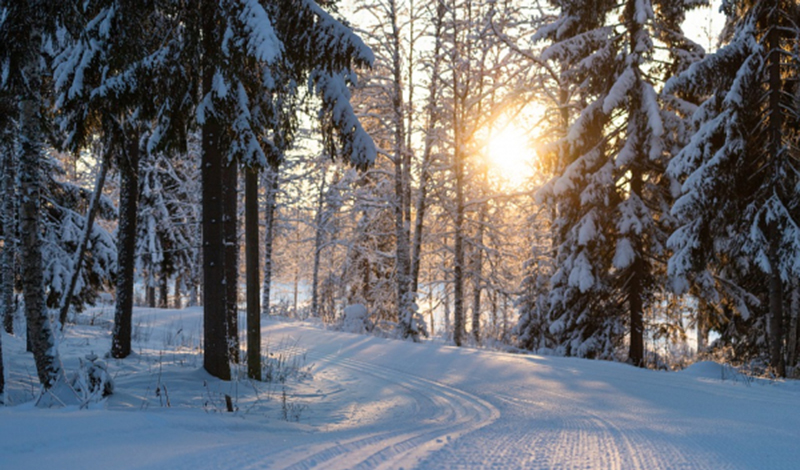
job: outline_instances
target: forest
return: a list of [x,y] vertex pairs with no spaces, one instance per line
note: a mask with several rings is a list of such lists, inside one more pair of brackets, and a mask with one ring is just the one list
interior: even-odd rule
[[[94,351],[118,360],[130,356],[137,307],[172,309],[203,306],[202,364],[211,376],[230,381],[232,364],[242,364],[251,379],[261,379],[262,321],[275,316],[317,321],[329,328],[415,342],[439,341],[456,346],[626,362],[636,367],[675,370],[705,358],[740,367],[759,377],[798,377],[800,331],[800,6],[794,0],[434,0],[27,0],[0,0],[0,295],[1,339],[25,337],[44,391],[68,381],[55,338],[87,308],[103,301],[113,306],[110,351]],[[0,342],[0,404],[5,376]]]

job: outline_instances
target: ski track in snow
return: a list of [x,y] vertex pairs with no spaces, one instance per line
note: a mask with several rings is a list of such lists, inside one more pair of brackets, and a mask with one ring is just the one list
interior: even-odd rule
[[[294,449],[287,453],[291,458],[302,457],[284,468],[290,470],[304,470],[312,468],[348,468],[357,469],[380,468],[407,468],[418,464],[422,457],[445,446],[449,442],[463,435],[493,423],[500,415],[499,411],[489,403],[476,396],[441,383],[416,377],[400,371],[376,367],[358,360],[341,358],[331,355],[319,357],[311,353],[310,357],[329,366],[346,369],[358,375],[370,377],[402,389],[404,393],[414,399],[416,406],[412,415],[407,417],[407,421],[391,431],[378,433],[344,442]],[[286,457],[280,456],[275,460],[283,461]]]
[[[790,383],[779,386],[723,381],[710,376],[643,371],[625,365],[596,361],[516,355],[429,343],[417,344],[322,330],[304,324],[268,321],[263,330],[270,353],[285,358],[306,357],[315,377],[290,390],[292,403],[308,405],[297,424],[279,421],[280,397],[259,404],[259,413],[242,412],[238,415],[198,410],[206,392],[197,383],[205,383],[208,375],[192,366],[165,369],[163,381],[183,404],[171,410],[158,408],[143,410],[144,396],[153,390],[153,376],[141,372],[148,366],[146,355],[111,363],[123,371],[118,392],[104,409],[60,411],[38,410],[27,407],[0,409],[0,470],[58,465],[63,470],[104,468],[192,470],[211,469],[257,470],[366,469],[708,469],[794,468],[800,459],[799,388]],[[154,328],[168,332],[197,321],[198,311],[162,314]],[[98,345],[88,336],[79,342],[94,350],[106,349],[104,334],[97,333]],[[218,395],[232,386],[217,382]],[[66,350],[77,355],[81,349],[70,345]]]

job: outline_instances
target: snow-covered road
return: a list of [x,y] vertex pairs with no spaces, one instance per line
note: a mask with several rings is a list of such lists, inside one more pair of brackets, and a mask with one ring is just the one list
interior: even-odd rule
[[620,364],[572,359],[512,355],[427,344],[421,345],[308,329],[289,324],[270,325],[272,335],[294,337],[319,365],[318,371],[353,387],[344,394],[357,401],[358,418],[344,420],[341,429],[325,433],[324,443],[300,443],[274,457],[274,468],[566,468],[651,469],[796,468],[800,458],[800,395],[794,390],[763,383],[746,384],[741,379],[714,377],[713,364],[683,373],[644,371]]
[[[0,409],[0,469],[56,468],[63,469],[305,469],[398,468],[445,469],[451,468],[542,469],[690,469],[798,468],[800,457],[800,387],[795,383],[750,383],[711,364],[700,364],[680,373],[645,371],[621,364],[575,359],[516,355],[430,344],[419,344],[327,331],[296,323],[268,322],[263,332],[273,354],[294,357],[305,354],[314,376],[291,389],[287,404],[301,418],[298,424],[278,419],[281,398],[241,405],[243,411],[235,415],[217,412],[207,404],[215,398],[212,380],[182,355],[179,366],[161,367],[161,352],[157,372],[144,349],[138,356],[109,364],[112,373],[118,373],[118,391],[102,408],[89,410],[41,410],[25,405]],[[173,408],[158,407],[152,397],[157,373],[158,383],[169,386]],[[182,312],[181,329],[192,330],[198,314]],[[86,334],[73,344],[103,348]],[[176,314],[159,322],[174,330],[179,326]],[[247,406],[263,406],[272,410],[268,414],[245,411]],[[102,343],[106,337],[98,333],[96,342]]]

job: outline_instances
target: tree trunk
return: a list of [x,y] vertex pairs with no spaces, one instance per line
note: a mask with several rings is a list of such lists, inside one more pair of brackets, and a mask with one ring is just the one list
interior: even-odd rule
[[409,249],[410,233],[410,203],[408,199],[410,183],[410,154],[406,146],[403,89],[403,73],[401,60],[400,31],[397,20],[397,10],[395,0],[389,0],[389,12],[392,29],[391,37],[393,84],[392,106],[394,131],[393,156],[395,171],[395,193],[394,210],[396,243],[395,264],[395,276],[398,313],[398,325],[402,338],[417,337],[418,333],[414,322],[412,304],[413,300],[410,294],[410,256]]
[[434,20],[435,33],[434,31],[435,41],[433,55],[434,59],[427,105],[427,119],[425,137],[425,146],[423,152],[419,184],[419,193],[416,205],[416,218],[412,244],[411,263],[411,291],[416,294],[419,288],[419,277],[422,239],[424,226],[424,219],[427,208],[427,194],[430,177],[430,168],[433,157],[433,149],[435,141],[433,135],[438,123],[437,102],[439,95],[438,91],[440,79],[439,75],[441,60],[440,51],[443,19],[446,11],[443,2],[439,2],[437,9],[437,16]]
[[[204,367],[212,376],[225,380],[230,380],[229,348],[227,331],[225,273],[225,260],[224,213],[222,182],[221,176],[224,172],[224,152],[221,142],[223,128],[216,116],[211,115],[206,117],[201,126],[202,142],[201,174],[202,190],[203,274],[204,334]],[[201,3],[201,16],[203,20],[203,48],[205,52],[202,67],[202,96],[210,98],[215,70],[215,59],[220,35],[217,29],[217,2],[206,0]]]
[[231,361],[238,364],[240,357],[240,352],[238,320],[238,283],[239,265],[238,220],[238,170],[236,162],[228,162],[224,167],[222,178],[223,208],[224,213],[223,220],[225,221],[223,227],[225,243],[225,289],[226,331],[227,329],[229,354]]
[[146,288],[146,303],[149,308],[154,309],[157,307],[156,296],[156,291],[155,287],[151,283],[155,281],[152,278],[152,274],[148,275],[151,276],[148,280],[148,284]]
[[3,334],[0,330],[0,406],[3,406],[5,404],[4,385],[4,366],[3,353],[2,338]]
[[796,370],[798,363],[798,316],[800,312],[800,282],[795,278],[792,282],[789,327],[787,334],[787,365]]
[[[775,178],[779,178],[780,171],[778,167],[780,163],[781,155],[783,147],[784,117],[781,101],[781,96],[783,92],[783,80],[781,74],[781,40],[782,30],[778,16],[778,2],[774,2],[768,21],[771,27],[768,34],[768,48],[770,55],[768,59],[769,93],[769,157],[775,168]],[[769,227],[769,251],[770,275],[769,289],[770,317],[768,322],[769,328],[770,365],[779,377],[785,377],[785,360],[783,354],[784,339],[783,324],[783,283],[780,276],[779,242],[780,236],[779,229],[776,223],[772,222]]]
[[112,338],[111,356],[115,358],[125,358],[131,353],[132,318],[137,222],[138,192],[138,170],[140,154],[139,143],[139,134],[138,130],[124,140],[124,148],[119,157],[120,183],[120,195],[118,233],[117,238],[117,266],[118,274],[115,285],[116,289],[115,320]]
[[261,380],[261,336],[259,278],[259,237],[258,206],[258,170],[253,168],[245,168],[245,239],[247,315],[247,355],[248,377],[257,380]]
[[181,288],[182,276],[178,275],[174,282],[174,289],[173,293],[174,299],[174,308],[178,310],[182,309],[182,304],[181,295],[182,297]]
[[[481,296],[483,284],[482,279],[483,250],[484,228],[487,212],[487,208],[488,202],[480,202],[478,218],[478,232],[476,237],[475,248],[476,252],[473,256],[473,270],[472,268],[473,284],[472,326],[472,335],[476,344],[480,344],[481,338],[480,329],[481,325],[480,321],[481,309]],[[488,184],[488,175],[486,169],[484,169],[484,184]]]
[[64,293],[60,306],[59,320],[60,322],[62,331],[67,321],[67,317],[70,305],[72,302],[73,293],[80,275],[83,259],[93,230],[95,217],[99,204],[105,182],[108,165],[108,149],[103,149],[103,153],[91,201],[87,211],[83,236],[77,249],[74,256],[73,266],[73,270],[68,287]]
[[167,258],[165,254],[162,264],[162,268],[160,273],[159,282],[159,307],[164,309],[169,308],[168,295],[168,287],[169,277],[167,267]]
[[262,290],[262,307],[264,315],[270,315],[273,247],[274,219],[278,186],[279,169],[278,165],[271,165],[266,172],[266,183],[265,187],[266,193],[265,222],[264,255],[264,276]]
[[[645,266],[641,256],[640,240],[636,238],[633,242],[635,252],[628,282],[628,300],[630,312],[630,329],[629,362],[638,367],[644,367],[644,340],[642,279],[645,274]],[[633,168],[630,181],[632,196],[641,197],[642,187],[642,174],[637,168]]]
[[770,360],[770,366],[778,377],[785,377],[785,363],[783,353],[783,300],[782,296],[783,290],[783,283],[780,276],[777,240],[777,228],[773,225],[770,229],[771,239],[769,249],[769,257],[771,272],[769,278],[769,310],[768,325]]
[[464,275],[463,271],[464,261],[464,236],[463,231],[465,208],[463,188],[464,182],[464,165],[460,139],[459,125],[456,124],[455,144],[456,148],[454,156],[456,195],[456,210],[454,232],[454,267],[453,271],[454,291],[454,324],[453,339],[456,346],[462,346],[462,336],[464,332]]
[[[43,158],[39,112],[40,100],[37,92],[20,98],[20,131],[19,138],[20,146],[19,167],[20,197],[19,214],[20,228],[21,276],[28,329],[39,380],[45,390],[66,379],[56,347],[53,333],[45,306],[45,297],[43,277],[43,264],[41,248],[40,207],[41,178],[39,165]],[[27,75],[31,81],[31,90],[39,90],[39,56],[35,55]]]
[[0,314],[3,318],[3,327],[8,334],[14,334],[14,316],[16,311],[14,298],[15,276],[15,261],[17,250],[17,235],[18,237],[16,208],[17,194],[15,178],[17,162],[10,147],[3,147],[5,161],[2,185],[2,192],[4,196],[2,202],[2,219],[4,238],[4,243],[1,260],[2,266],[2,282],[0,286],[0,304],[2,308]]
[[312,299],[311,314],[316,317],[319,317],[319,309],[320,305],[319,298],[319,276],[322,246],[324,233],[324,229],[323,225],[324,219],[323,213],[325,202],[326,176],[324,171],[319,189],[317,207],[317,212],[315,218],[315,235],[314,256],[312,278]]
[[699,299],[699,306],[696,323],[697,323],[697,353],[700,354],[706,351],[708,344],[708,307],[707,302],[703,299]]

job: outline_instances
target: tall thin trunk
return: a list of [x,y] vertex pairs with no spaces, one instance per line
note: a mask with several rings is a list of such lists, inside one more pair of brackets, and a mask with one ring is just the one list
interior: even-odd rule
[[[473,281],[473,289],[472,322],[471,326],[473,339],[478,344],[480,344],[481,338],[481,325],[480,321],[481,311],[481,297],[483,285],[483,274],[482,270],[483,262],[483,245],[486,217],[487,219],[488,204],[487,200],[480,203],[478,218],[478,225],[475,243],[475,248],[476,252],[473,256],[473,267],[472,271]],[[483,183],[484,187],[488,187],[488,168],[483,168]]]
[[789,330],[787,333],[787,365],[796,370],[798,363],[798,317],[800,313],[800,281],[793,279],[791,286],[791,299],[789,316]]
[[769,278],[769,310],[768,327],[770,359],[770,366],[773,370],[775,374],[781,377],[785,377],[785,362],[783,354],[783,283],[780,276],[779,267],[779,258],[777,242],[777,228],[773,225],[770,229],[771,239],[769,249],[769,259],[771,271]]
[[311,314],[318,318],[320,305],[319,298],[319,276],[322,246],[324,234],[324,229],[323,225],[326,221],[323,212],[325,204],[326,175],[323,171],[322,179],[319,188],[317,206],[317,211],[315,217],[315,233],[314,256],[312,278],[312,299]]
[[174,282],[174,288],[173,292],[174,302],[173,308],[178,309],[182,309],[182,302],[181,297],[182,295],[181,290],[182,276],[178,275]]
[[131,353],[133,293],[136,245],[138,194],[138,169],[140,156],[139,141],[139,133],[135,130],[124,142],[124,146],[119,156],[120,188],[119,220],[117,234],[117,266],[115,320],[112,336],[112,344],[111,355],[115,358],[125,358]]
[[435,140],[433,135],[438,123],[437,101],[439,97],[439,85],[440,79],[439,74],[441,62],[440,52],[443,21],[446,10],[443,2],[439,1],[436,18],[434,20],[434,30],[435,41],[433,53],[434,60],[431,74],[427,107],[427,121],[425,129],[425,146],[423,152],[420,174],[418,196],[415,209],[416,215],[411,252],[411,291],[416,294],[419,288],[419,279],[421,250],[425,216],[428,204],[427,200],[428,186],[430,179],[430,168],[433,157],[433,149]]
[[[52,328],[46,311],[43,275],[43,262],[41,249],[40,216],[41,171],[39,165],[43,157],[41,145],[42,134],[39,122],[39,113],[40,99],[38,93],[34,93],[20,97],[20,131],[19,135],[20,149],[19,161],[20,191],[19,220],[21,264],[21,274],[26,316],[38,377],[44,389],[49,389],[57,383],[66,379],[56,347]],[[26,75],[31,78],[31,90],[38,90],[39,58],[36,54]]]
[[[774,2],[774,7],[768,20],[771,27],[767,37],[769,53],[768,64],[769,88],[769,157],[774,167],[773,173],[777,179],[782,172],[780,158],[786,158],[781,155],[783,147],[784,115],[781,103],[781,95],[783,91],[783,81],[781,75],[781,61],[782,57],[780,20],[778,16],[778,2]],[[784,333],[783,328],[783,284],[780,275],[778,247],[780,235],[778,226],[773,221],[769,228],[769,255],[770,269],[769,296],[770,314],[769,323],[770,365],[778,376],[785,377],[785,362],[783,354]]]
[[453,335],[454,343],[458,346],[462,346],[462,336],[464,332],[464,273],[463,269],[464,263],[464,237],[463,230],[465,214],[464,189],[464,172],[463,151],[460,140],[459,124],[456,122],[454,159],[456,194],[456,208],[454,232],[454,267],[453,271],[454,293],[454,328]]
[[[635,258],[632,265],[628,282],[628,299],[630,314],[630,332],[629,359],[632,364],[638,367],[644,367],[643,303],[642,280],[645,273],[645,265],[641,257],[640,240],[634,239]],[[641,198],[642,186],[642,176],[639,168],[633,168],[630,181],[631,189],[631,194]]]
[[[216,116],[206,116],[201,128],[202,140],[201,176],[202,187],[203,277],[204,331],[204,367],[211,375],[224,380],[230,380],[229,352],[227,333],[226,307],[225,268],[224,209],[221,175],[224,171],[224,152],[220,141],[224,129]],[[211,95],[213,77],[216,69],[214,61],[218,46],[219,33],[217,29],[217,1],[205,0],[200,5],[203,22],[203,48],[205,52],[202,67],[202,96],[206,97]]]
[[389,5],[390,10],[392,54],[393,88],[392,100],[394,135],[394,152],[393,157],[395,169],[395,193],[394,210],[396,243],[395,264],[395,269],[399,332],[402,337],[417,336],[416,328],[413,324],[410,290],[410,256],[409,249],[410,233],[410,209],[407,197],[407,189],[410,185],[410,156],[409,151],[405,146],[406,141],[405,116],[405,106],[403,96],[403,73],[401,59],[400,31],[397,19],[398,14],[395,0],[390,0]]
[[4,384],[5,386],[4,379],[4,364],[3,353],[2,338],[3,334],[0,330],[0,406],[5,405]]
[[156,291],[155,286],[151,285],[154,281],[152,278],[153,274],[149,274],[150,278],[149,277],[148,283],[146,287],[146,303],[149,308],[153,309],[157,307],[156,298]]
[[73,293],[80,275],[83,259],[93,230],[95,217],[99,204],[105,182],[108,165],[108,149],[103,149],[103,155],[101,159],[100,166],[95,183],[94,192],[86,214],[84,232],[79,245],[74,255],[73,270],[68,286],[61,299],[59,319],[62,330],[67,321],[67,317],[70,305],[72,302]]
[[707,301],[701,298],[699,301],[699,305],[696,323],[697,323],[697,353],[700,354],[706,351],[708,343],[708,306]]
[[224,269],[225,283],[225,304],[226,326],[228,341],[229,355],[232,362],[239,363],[240,351],[238,320],[238,283],[239,265],[238,261],[239,255],[238,230],[238,193],[237,189],[238,183],[238,170],[236,162],[231,161],[224,165],[222,177],[223,218],[224,222],[223,226],[225,253]]
[[4,238],[4,243],[1,261],[2,265],[0,275],[2,275],[2,282],[0,286],[0,303],[2,307],[3,327],[8,334],[14,334],[14,317],[15,313],[14,288],[16,274],[15,269],[15,261],[17,250],[17,217],[16,210],[17,192],[15,180],[17,163],[11,148],[3,146],[2,150],[5,158],[4,173],[2,177],[2,192],[4,196],[2,202],[2,219]]
[[162,266],[159,279],[159,307],[164,309],[169,308],[168,295],[168,285],[169,277],[167,268],[168,260],[166,254],[162,262]]
[[264,255],[264,276],[262,290],[262,307],[265,315],[269,315],[271,299],[272,259],[273,249],[274,219],[275,213],[278,184],[279,169],[278,165],[271,165],[266,172],[266,193],[265,224]]
[[248,376],[252,379],[261,380],[261,366],[260,362],[261,344],[261,335],[259,281],[259,237],[258,206],[258,170],[254,168],[245,168],[245,240],[246,284],[247,308],[246,312],[247,326],[247,354]]

